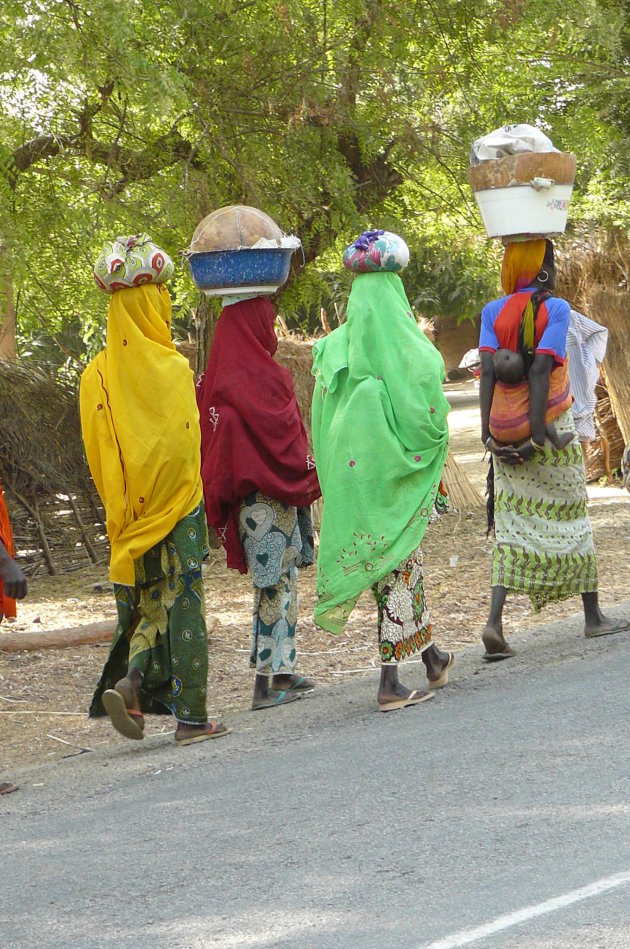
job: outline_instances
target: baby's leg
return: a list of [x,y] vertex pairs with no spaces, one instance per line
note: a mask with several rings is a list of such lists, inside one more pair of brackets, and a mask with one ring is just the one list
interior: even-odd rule
[[546,437],[557,450],[560,450],[564,448],[573,440],[574,434],[571,432],[567,432],[559,435],[553,423],[549,423],[546,427],[545,431]]

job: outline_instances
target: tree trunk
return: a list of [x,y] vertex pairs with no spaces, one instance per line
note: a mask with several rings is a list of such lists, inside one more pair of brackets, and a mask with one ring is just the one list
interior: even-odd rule
[[0,360],[9,361],[15,361],[17,356],[16,335],[16,317],[13,298],[13,287],[11,278],[3,266],[2,259],[0,255]]
[[49,648],[59,649],[81,645],[110,643],[116,628],[116,619],[112,616],[109,620],[99,621],[79,627],[63,628],[52,630],[45,629],[29,632],[4,632],[0,641],[0,653],[10,653],[26,651],[37,651]]
[[205,371],[212,341],[220,311],[213,299],[203,294],[195,311],[196,357],[194,369],[195,377],[199,376]]

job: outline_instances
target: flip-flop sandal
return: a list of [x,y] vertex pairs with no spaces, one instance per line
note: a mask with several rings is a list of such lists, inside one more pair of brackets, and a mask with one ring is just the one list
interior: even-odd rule
[[448,674],[449,670],[455,665],[455,653],[450,651],[448,662],[443,668],[441,675],[436,679],[429,682],[429,689],[434,690],[444,687],[448,682],[449,675]]
[[600,626],[589,629],[585,626],[584,634],[586,638],[594,638],[602,636],[610,635],[630,629],[630,620],[625,620],[621,619],[609,625],[603,624]]
[[487,662],[495,662],[510,658],[516,655],[516,651],[507,645],[503,651],[490,653],[486,651],[481,658]]
[[[133,740],[141,740],[144,736],[143,726],[144,720],[142,712],[126,708],[123,696],[113,688],[104,691],[102,698],[103,704],[114,728],[122,735]],[[142,718],[142,728],[139,722]]]
[[270,708],[289,703],[300,699],[304,693],[286,690],[283,690],[270,695],[266,698],[252,703],[251,710],[258,710]]
[[430,700],[434,698],[433,692],[426,692],[419,690],[413,690],[407,698],[394,701],[378,705],[381,712],[387,712],[393,710],[405,708],[414,705]]
[[9,794],[13,792],[18,790],[18,786],[15,785],[9,782],[2,782],[0,785],[0,794],[4,795],[5,794]]
[[306,685],[309,681],[306,677],[300,676],[293,685],[290,686],[284,691],[289,692],[299,692],[302,694],[307,694],[313,691],[315,687],[314,683]]
[[210,731],[190,737],[181,739],[175,738],[176,743],[181,746],[192,744],[215,738],[219,738],[230,733],[232,729],[221,724],[216,722],[209,723],[211,727]]

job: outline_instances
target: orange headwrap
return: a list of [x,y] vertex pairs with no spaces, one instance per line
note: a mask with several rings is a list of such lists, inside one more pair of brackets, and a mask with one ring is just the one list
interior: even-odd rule
[[505,249],[501,274],[501,282],[506,295],[511,294],[528,286],[539,273],[543,263],[546,247],[546,239],[540,239],[508,243]]
[[[14,549],[11,529],[2,487],[0,485],[0,539],[12,557],[14,554]],[[10,617],[16,617],[16,604],[15,600],[5,596],[2,582],[0,579],[0,614]]]

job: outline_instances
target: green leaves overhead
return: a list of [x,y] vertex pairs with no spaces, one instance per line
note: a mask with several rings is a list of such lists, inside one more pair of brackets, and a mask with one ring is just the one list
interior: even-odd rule
[[[239,201],[260,206],[303,240],[308,267],[297,275],[283,297],[286,314],[310,322],[320,302],[330,305],[333,284],[341,289],[339,248],[366,226],[377,224],[402,231],[414,255],[406,280],[410,295],[427,314],[446,308],[462,318],[475,312],[481,297],[494,285],[493,249],[486,244],[465,175],[472,139],[511,120],[542,124],[557,146],[577,153],[580,173],[572,217],[621,227],[628,223],[627,191],[630,171],[625,144],[630,124],[630,43],[626,3],[578,0],[563,7],[538,0],[419,0],[396,5],[377,0],[131,0],[5,0],[0,13],[0,266],[13,278],[22,343],[65,330],[61,358],[82,359],[99,344],[107,299],[92,287],[91,265],[104,238],[146,229],[175,259],[202,216],[217,206]],[[182,320],[197,298],[184,269],[174,284]]]

